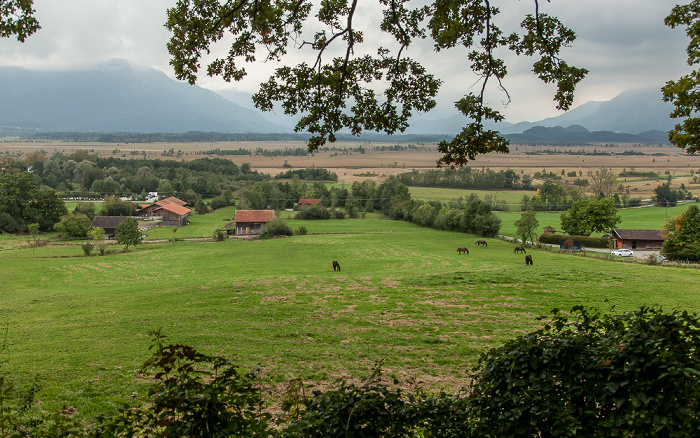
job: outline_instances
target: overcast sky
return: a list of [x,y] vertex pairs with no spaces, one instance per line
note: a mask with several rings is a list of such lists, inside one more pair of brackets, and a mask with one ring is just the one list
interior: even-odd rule
[[[672,30],[663,24],[664,18],[678,0],[553,0],[549,3],[541,0],[540,11],[557,16],[577,33],[577,41],[562,54],[570,64],[586,68],[591,72],[578,87],[574,106],[593,100],[608,100],[627,89],[653,86],[657,87],[688,72],[685,53],[687,38],[683,29]],[[175,0],[35,0],[36,15],[43,28],[23,44],[11,39],[0,39],[0,65],[46,70],[63,70],[91,68],[115,58],[123,59],[138,67],[159,69],[174,78],[166,47],[169,34],[164,26],[167,8],[175,5]],[[560,114],[552,100],[555,90],[554,85],[544,85],[530,72],[532,60],[525,58],[512,61],[504,84],[513,99],[506,109],[501,103],[506,96],[495,90],[489,94],[490,103],[505,114],[509,122],[533,121]],[[436,117],[454,114],[452,103],[470,90],[476,80],[470,73],[464,50],[454,50],[436,55],[428,44],[411,48],[406,55],[423,61],[427,68],[445,81],[440,96]],[[227,88],[253,93],[258,84],[269,76],[276,65],[246,67],[251,76],[242,83],[227,84],[221,80],[202,77],[197,85],[214,90]],[[494,0],[501,9],[504,31],[515,30],[523,14],[534,9],[532,0]],[[361,0],[358,12],[362,24],[373,24],[379,17],[371,9],[377,0]],[[292,56],[297,56],[297,50],[291,49]],[[369,37],[368,41],[379,40]]]

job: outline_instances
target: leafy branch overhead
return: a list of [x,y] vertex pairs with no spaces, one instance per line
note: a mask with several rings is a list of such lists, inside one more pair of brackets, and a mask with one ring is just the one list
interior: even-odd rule
[[[313,134],[308,144],[309,152],[336,140],[335,133],[345,129],[356,135],[366,130],[391,134],[405,131],[412,113],[431,111],[442,81],[416,60],[405,55],[418,40],[431,39],[435,51],[453,57],[447,50],[459,47],[466,49],[464,60],[476,76],[477,91],[465,90],[465,96],[454,105],[468,120],[462,132],[450,141],[440,142],[439,149],[443,154],[437,165],[462,166],[483,152],[508,152],[508,143],[499,133],[484,128],[484,121],[503,121],[503,115],[486,104],[485,96],[492,84],[505,94],[507,104],[511,99],[502,82],[507,73],[506,62],[495,54],[503,48],[518,55],[537,57],[532,70],[544,83],[555,83],[557,108],[565,110],[572,104],[574,88],[588,71],[566,64],[559,52],[574,41],[576,35],[556,18],[539,12],[539,0],[533,0],[534,12],[523,17],[521,33],[504,33],[495,23],[500,11],[487,0],[437,0],[431,4],[411,9],[407,0],[377,0],[382,16],[378,29],[368,29],[361,24],[373,22],[358,14],[358,0],[331,0],[315,4],[306,0],[227,0],[179,0],[176,6],[168,10],[167,28],[172,32],[168,47],[177,78],[196,83],[204,58],[209,58],[217,43],[231,41],[227,55],[207,61],[206,74],[237,81],[246,75],[244,62],[283,61],[292,48],[309,61],[278,68],[253,98],[257,108],[268,111],[278,102],[286,114],[302,116],[294,130]],[[376,44],[375,30],[391,36],[390,48]]]

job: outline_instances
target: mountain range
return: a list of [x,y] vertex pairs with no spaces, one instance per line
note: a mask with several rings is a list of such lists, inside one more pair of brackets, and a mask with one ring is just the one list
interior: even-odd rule
[[[174,80],[154,69],[138,70],[120,59],[93,69],[77,71],[35,71],[12,67],[0,67],[0,126],[44,131],[174,133],[193,131],[259,133],[292,133],[295,119],[284,114],[264,113],[252,108],[250,94],[230,91],[215,92]],[[656,88],[627,90],[609,101],[585,103],[559,116],[538,121],[513,124],[504,122],[486,127],[508,135],[512,141],[538,141],[543,138],[567,136],[574,141],[604,141],[590,138],[638,138],[665,139],[665,134],[675,123],[668,115],[672,109],[671,104],[662,101],[660,91]],[[433,134],[450,136],[459,133],[466,119],[459,115],[448,118],[432,119],[427,115],[413,117],[406,134],[420,135]],[[535,127],[552,128],[543,130]]]

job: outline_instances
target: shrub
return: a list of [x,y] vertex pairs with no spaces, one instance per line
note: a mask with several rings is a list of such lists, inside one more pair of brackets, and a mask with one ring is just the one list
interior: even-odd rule
[[345,219],[345,217],[346,215],[344,211],[340,210],[336,210],[334,211],[333,212],[333,217],[336,219]]
[[301,226],[297,229],[296,234],[299,235],[306,235],[308,232],[306,227],[305,226]]
[[608,238],[585,236],[574,236],[558,234],[549,234],[545,233],[539,237],[539,241],[542,243],[560,245],[561,242],[566,240],[571,239],[581,243],[586,248],[600,248],[607,249],[610,241]]
[[223,230],[216,230],[215,235],[215,240],[219,242],[226,240],[226,232]]
[[331,212],[326,208],[321,206],[315,205],[310,208],[301,210],[296,213],[295,219],[309,220],[326,220],[331,218]]
[[91,221],[84,213],[69,213],[60,217],[61,219],[54,227],[60,234],[62,238],[76,237],[79,238],[86,237],[90,231]]
[[291,227],[280,217],[276,217],[271,221],[267,223],[264,230],[264,234],[273,235],[281,235],[292,236],[294,233]]
[[700,436],[700,380],[698,375],[700,368],[700,319],[685,312],[664,313],[660,309],[642,308],[624,315],[604,315],[576,306],[568,316],[555,310],[543,328],[516,338],[482,356],[476,369],[469,398],[468,409],[471,420],[465,425],[469,433],[465,436],[628,436],[683,437]]
[[92,253],[94,249],[94,245],[92,243],[86,242],[82,244],[81,245],[81,249],[82,249],[85,256],[90,256]]

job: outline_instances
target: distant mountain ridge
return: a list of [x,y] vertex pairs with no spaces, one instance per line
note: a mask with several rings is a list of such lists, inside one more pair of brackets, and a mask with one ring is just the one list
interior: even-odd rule
[[[534,122],[522,122],[514,124],[506,122],[486,124],[488,128],[499,131],[503,134],[514,134],[523,133],[532,128],[539,126],[550,128],[558,126],[565,127],[572,125],[584,126],[589,132],[606,131],[616,133],[641,134],[650,131],[668,132],[677,122],[668,116],[673,109],[672,103],[663,102],[659,86],[646,88],[627,90],[609,101],[589,101],[561,115]],[[455,135],[460,132],[466,121],[465,117],[460,115],[442,119],[430,119],[428,115],[415,117],[411,120],[411,126],[406,133],[435,133]]]
[[192,131],[247,132],[267,133],[272,132],[290,132],[287,128],[269,122],[259,112],[241,107],[209,90],[172,80],[163,73],[153,69],[141,71],[133,69],[123,61],[116,61],[92,70],[51,72],[45,71],[34,71],[10,67],[0,67],[0,126],[28,128],[47,131],[172,133]]
[[[16,127],[47,132],[101,132],[180,133],[194,131],[232,133],[291,133],[296,118],[279,113],[263,113],[251,107],[250,94],[228,90],[217,93],[174,80],[158,70],[137,70],[119,59],[97,68],[79,71],[34,71],[10,67],[0,67],[0,127]],[[659,88],[629,89],[607,102],[587,102],[559,116],[533,122],[489,124],[486,128],[498,130],[513,142],[552,142],[557,143],[616,142],[667,143],[666,133],[676,122],[668,116],[673,105],[662,101]],[[406,134],[412,136],[448,138],[460,132],[467,120],[461,115],[433,120],[427,114],[412,117]],[[364,138],[378,138],[373,133],[365,133]]]

